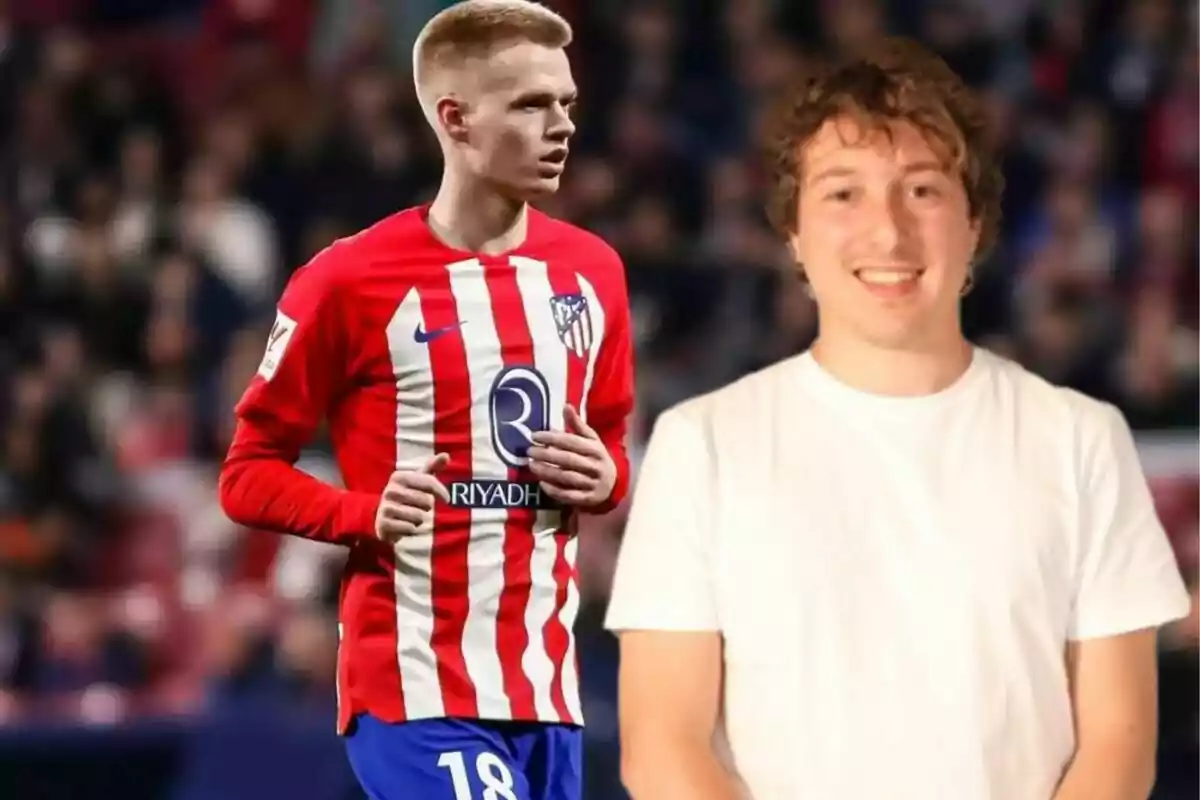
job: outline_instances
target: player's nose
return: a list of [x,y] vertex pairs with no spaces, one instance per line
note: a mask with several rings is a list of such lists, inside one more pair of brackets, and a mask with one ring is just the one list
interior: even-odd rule
[[574,134],[576,127],[570,116],[564,112],[557,115],[547,130],[546,135],[550,140],[561,143],[564,142]]
[[546,139],[550,142],[558,146],[565,145],[574,133],[575,129],[573,125],[556,126],[546,131]]

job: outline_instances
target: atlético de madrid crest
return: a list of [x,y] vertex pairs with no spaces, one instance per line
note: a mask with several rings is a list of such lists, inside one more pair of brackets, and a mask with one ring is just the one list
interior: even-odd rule
[[559,338],[567,348],[579,358],[586,357],[592,347],[593,339],[593,329],[587,299],[582,293],[557,294],[550,298],[550,305]]

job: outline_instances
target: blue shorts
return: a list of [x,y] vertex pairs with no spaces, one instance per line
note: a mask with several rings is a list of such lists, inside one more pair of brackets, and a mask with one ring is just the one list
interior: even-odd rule
[[349,761],[363,789],[372,800],[580,800],[582,793],[582,729],[576,726],[549,723],[490,721],[455,719],[431,719],[391,724],[365,714],[357,716],[345,739]]

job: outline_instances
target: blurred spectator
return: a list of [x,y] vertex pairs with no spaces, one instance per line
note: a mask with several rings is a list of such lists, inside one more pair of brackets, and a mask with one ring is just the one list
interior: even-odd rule
[[1163,289],[1147,288],[1138,293],[1130,316],[1127,343],[1115,366],[1115,398],[1121,404],[1132,424],[1146,429],[1194,428],[1200,425],[1200,409],[1196,401],[1198,391],[1197,372],[1196,331],[1179,325],[1175,297]]
[[1150,181],[1167,183],[1178,189],[1194,211],[1200,201],[1200,104],[1200,80],[1197,75],[1200,58],[1196,44],[1192,40],[1174,57],[1166,92],[1151,112],[1146,140],[1146,178]]
[[226,155],[224,161],[219,154],[197,159],[190,164],[184,177],[182,199],[179,211],[180,237],[185,245],[206,257],[219,277],[236,290],[241,300],[251,307],[260,308],[269,303],[278,287],[276,283],[279,268],[274,231],[268,218],[257,206],[232,194],[232,172],[237,169],[237,155]]

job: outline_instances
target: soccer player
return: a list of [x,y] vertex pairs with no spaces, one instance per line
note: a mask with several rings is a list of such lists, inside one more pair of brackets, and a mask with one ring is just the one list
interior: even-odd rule
[[[442,11],[427,24],[414,46],[414,74],[418,98],[441,143],[445,161],[442,184],[431,205],[405,210],[327,248],[293,276],[282,297],[261,365],[237,407],[237,431],[219,480],[225,513],[240,523],[350,547],[340,598],[339,719],[353,768],[370,797],[523,800],[578,797],[581,791],[581,715],[573,625],[578,606],[575,525],[579,511],[602,512],[620,503],[629,481],[624,436],[632,402],[632,364],[628,302],[622,263],[601,239],[529,208],[529,202],[557,190],[574,127],[570,116],[576,92],[565,49],[573,33],[563,18],[527,0],[469,0]],[[293,468],[298,453],[325,420],[346,489],[327,486]]]
[[1156,627],[1188,612],[1188,597],[1146,485],[1130,430],[1117,409],[1046,381],[965,341],[958,310],[977,263],[996,237],[1001,181],[976,100],[946,65],[911,43],[891,40],[864,56],[821,68],[783,101],[774,127],[772,213],[819,308],[819,335],[810,350],[662,414],[648,446],[618,564],[607,624],[621,634],[620,713],[624,780],[637,800],[713,800],[750,794],[757,800],[863,800],[867,798],[986,800],[1131,800],[1148,796],[1155,771]]

